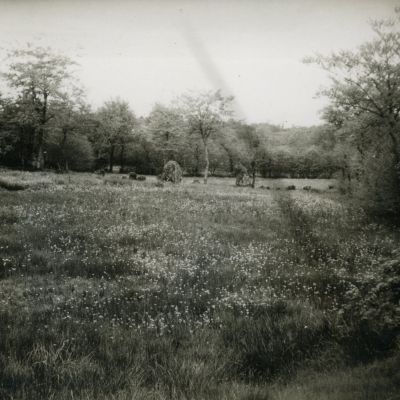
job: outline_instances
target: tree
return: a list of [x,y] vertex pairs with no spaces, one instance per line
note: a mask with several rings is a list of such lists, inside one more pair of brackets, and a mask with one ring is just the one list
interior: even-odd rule
[[204,176],[204,183],[207,184],[210,163],[209,158],[209,141],[212,136],[219,132],[225,118],[231,114],[230,105],[233,99],[232,97],[223,97],[220,91],[214,92],[207,92],[196,95],[185,94],[180,100],[179,107],[186,121],[190,133],[199,136],[203,144],[205,161]]
[[182,148],[185,144],[183,132],[184,128],[184,122],[181,115],[174,108],[164,106],[160,104],[156,104],[152,110],[148,118],[147,129],[150,139],[154,145],[154,150],[159,156],[159,164],[158,169],[162,169],[168,160],[172,160],[182,162],[181,152]]
[[28,163],[32,168],[40,169],[44,168],[44,145],[46,130],[48,123],[54,116],[49,110],[54,102],[62,101],[74,90],[75,86],[72,81],[71,67],[75,64],[67,57],[53,53],[50,49],[39,47],[29,47],[25,49],[12,51],[9,56],[10,64],[7,72],[2,74],[16,97],[15,101],[18,108],[18,118],[21,122],[22,131],[28,136]]
[[227,160],[227,166],[226,170],[228,171],[230,175],[233,175],[235,166],[240,159],[239,151],[240,143],[237,139],[234,129],[230,127],[226,127],[228,128],[223,130],[223,134],[218,142],[222,150],[225,152]]
[[[369,179],[367,170],[373,173],[383,172],[392,176],[391,189],[384,189],[396,194],[398,202],[400,198],[400,177],[396,173],[400,166],[400,51],[399,10],[395,19],[372,22],[372,26],[375,36],[372,40],[363,44],[356,51],[342,51],[326,56],[319,55],[305,61],[316,63],[329,73],[332,83],[330,87],[320,93],[330,98],[330,105],[325,111],[325,119],[337,128],[337,133],[341,143],[345,142],[353,148],[358,154],[357,158],[364,177],[364,182]],[[369,168],[371,161],[374,165],[379,158],[388,168]],[[382,176],[377,180],[387,179]]]
[[[55,144],[59,147],[59,156],[55,165],[58,170],[68,171],[70,158],[68,155],[67,148],[71,141],[78,143],[85,143],[83,146],[87,147],[86,141],[83,136],[87,139],[87,134],[90,133],[90,125],[92,125],[90,107],[84,102],[82,91],[78,90],[73,92],[74,97],[65,95],[61,100],[53,102],[49,108],[49,112],[54,116],[49,122],[47,127],[49,132],[49,141]],[[82,136],[79,140],[78,136]]]
[[136,123],[136,119],[134,114],[130,109],[129,104],[125,101],[119,99],[108,101],[97,112],[99,122],[98,133],[98,143],[103,151],[104,149],[108,154],[109,171],[112,172],[115,160],[116,152],[119,148],[120,152],[120,160],[121,168],[124,169],[125,157],[125,152],[127,144],[133,140],[133,130]]
[[249,171],[252,179],[251,181],[251,185],[254,189],[255,186],[256,174],[259,163],[257,158],[260,152],[261,140],[255,127],[250,125],[243,124],[239,122],[237,126],[238,137],[244,142],[246,146],[248,162],[249,166]]
[[54,104],[50,109],[55,115],[48,125],[48,137],[46,141],[47,159],[47,164],[55,168],[59,171],[67,171],[71,168],[77,170],[84,170],[91,169],[93,161],[93,149],[89,139],[90,135],[96,127],[92,112],[90,111],[90,107],[84,103],[82,99],[79,101],[71,101],[68,97],[65,101]]
[[18,136],[15,131],[15,127],[12,123],[15,117],[16,113],[16,109],[14,103],[10,99],[6,99],[0,96],[0,160],[4,162],[3,160],[11,153],[15,150],[18,140]]

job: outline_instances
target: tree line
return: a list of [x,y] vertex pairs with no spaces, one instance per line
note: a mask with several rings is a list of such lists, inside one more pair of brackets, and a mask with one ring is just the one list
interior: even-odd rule
[[115,170],[116,165],[122,171],[133,169],[142,174],[158,174],[168,160],[177,160],[187,175],[204,176],[205,182],[209,174],[226,176],[234,174],[236,165],[242,164],[249,168],[256,163],[257,173],[265,177],[330,177],[338,169],[337,162],[331,156],[315,149],[317,140],[310,151],[296,152],[293,146],[282,148],[269,141],[270,133],[279,132],[285,137],[285,130],[272,124],[254,125],[235,119],[231,110],[232,98],[224,96],[220,92],[188,93],[181,96],[170,105],[156,104],[147,117],[137,117],[127,102],[119,98],[109,100],[95,111],[85,101],[84,92],[74,75],[75,62],[63,55],[58,54],[47,48],[29,47],[13,51],[9,54],[7,70],[1,74],[4,89],[0,99],[0,164],[6,166],[33,170],[51,168],[61,171],[75,170],[84,171],[100,169]]

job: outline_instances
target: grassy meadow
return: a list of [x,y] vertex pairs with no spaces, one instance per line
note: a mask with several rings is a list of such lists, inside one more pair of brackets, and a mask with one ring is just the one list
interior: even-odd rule
[[[400,391],[399,310],[398,303],[400,276],[399,232],[395,228],[370,220],[361,209],[337,192],[333,180],[258,180],[256,189],[235,187],[233,178],[211,178],[207,186],[187,178],[179,185],[166,184],[161,188],[152,176],[142,183],[119,175],[33,173],[2,171],[0,175],[0,350],[0,398],[5,400],[68,399],[72,400],[135,399],[332,400],[397,399]],[[294,184],[297,190],[285,190]]]

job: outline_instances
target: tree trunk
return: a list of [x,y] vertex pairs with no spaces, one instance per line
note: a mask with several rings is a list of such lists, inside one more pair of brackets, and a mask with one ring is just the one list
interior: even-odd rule
[[32,168],[36,170],[40,170],[44,168],[44,157],[43,146],[43,142],[44,130],[42,125],[38,130],[36,144],[34,150],[32,154]]
[[125,144],[121,144],[120,157],[120,167],[122,172],[124,171],[125,167]]
[[38,150],[37,164],[37,168],[40,170],[43,170],[44,168],[45,163],[43,147],[43,143],[42,142]]
[[200,174],[200,150],[198,145],[196,145],[195,152],[195,158],[196,162],[195,165],[194,174],[195,176],[199,176]]
[[30,169],[35,168],[34,165],[35,154],[36,148],[35,149],[36,132],[34,127],[30,127],[28,128],[22,128],[22,137],[27,138],[23,145],[22,152],[23,157],[24,161],[24,169]]
[[109,160],[109,172],[111,173],[113,172],[114,160],[114,155],[115,145],[111,145],[110,147]]
[[207,141],[204,141],[204,149],[205,161],[204,178],[204,184],[207,184],[208,175],[209,171],[209,156],[208,152]]
[[229,169],[230,169],[229,171],[232,176],[234,172],[234,161],[233,156],[232,158],[229,154],[228,156],[229,160]]
[[63,126],[62,133],[63,135],[61,143],[61,148],[62,162],[64,171],[68,171],[68,162],[65,155],[65,145],[66,145],[68,129],[64,127]]
[[36,159],[36,168],[42,170],[44,167],[44,152],[43,148],[44,138],[45,125],[47,121],[47,101],[48,95],[45,91],[44,95],[43,102],[42,114],[40,120],[40,126],[38,132],[37,148]]
[[254,159],[251,163],[252,173],[252,180],[251,187],[254,188],[255,188],[256,172],[256,162]]

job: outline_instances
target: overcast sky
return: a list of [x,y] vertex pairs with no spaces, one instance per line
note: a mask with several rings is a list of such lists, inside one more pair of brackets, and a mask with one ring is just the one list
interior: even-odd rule
[[3,49],[24,46],[28,42],[42,46],[50,46],[74,58],[80,65],[78,74],[87,92],[87,100],[96,107],[104,101],[118,96],[129,101],[136,115],[147,115],[156,102],[167,103],[176,96],[188,90],[205,90],[222,88],[225,93],[235,95],[238,115],[250,122],[271,122],[287,126],[316,124],[320,122],[318,111],[325,105],[324,100],[314,98],[319,87],[327,83],[325,74],[316,67],[302,64],[302,58],[317,52],[325,53],[344,48],[353,48],[372,36],[367,20],[393,16],[397,0],[301,0],[185,1],[161,0],[133,1],[9,0],[0,0],[0,45]]

